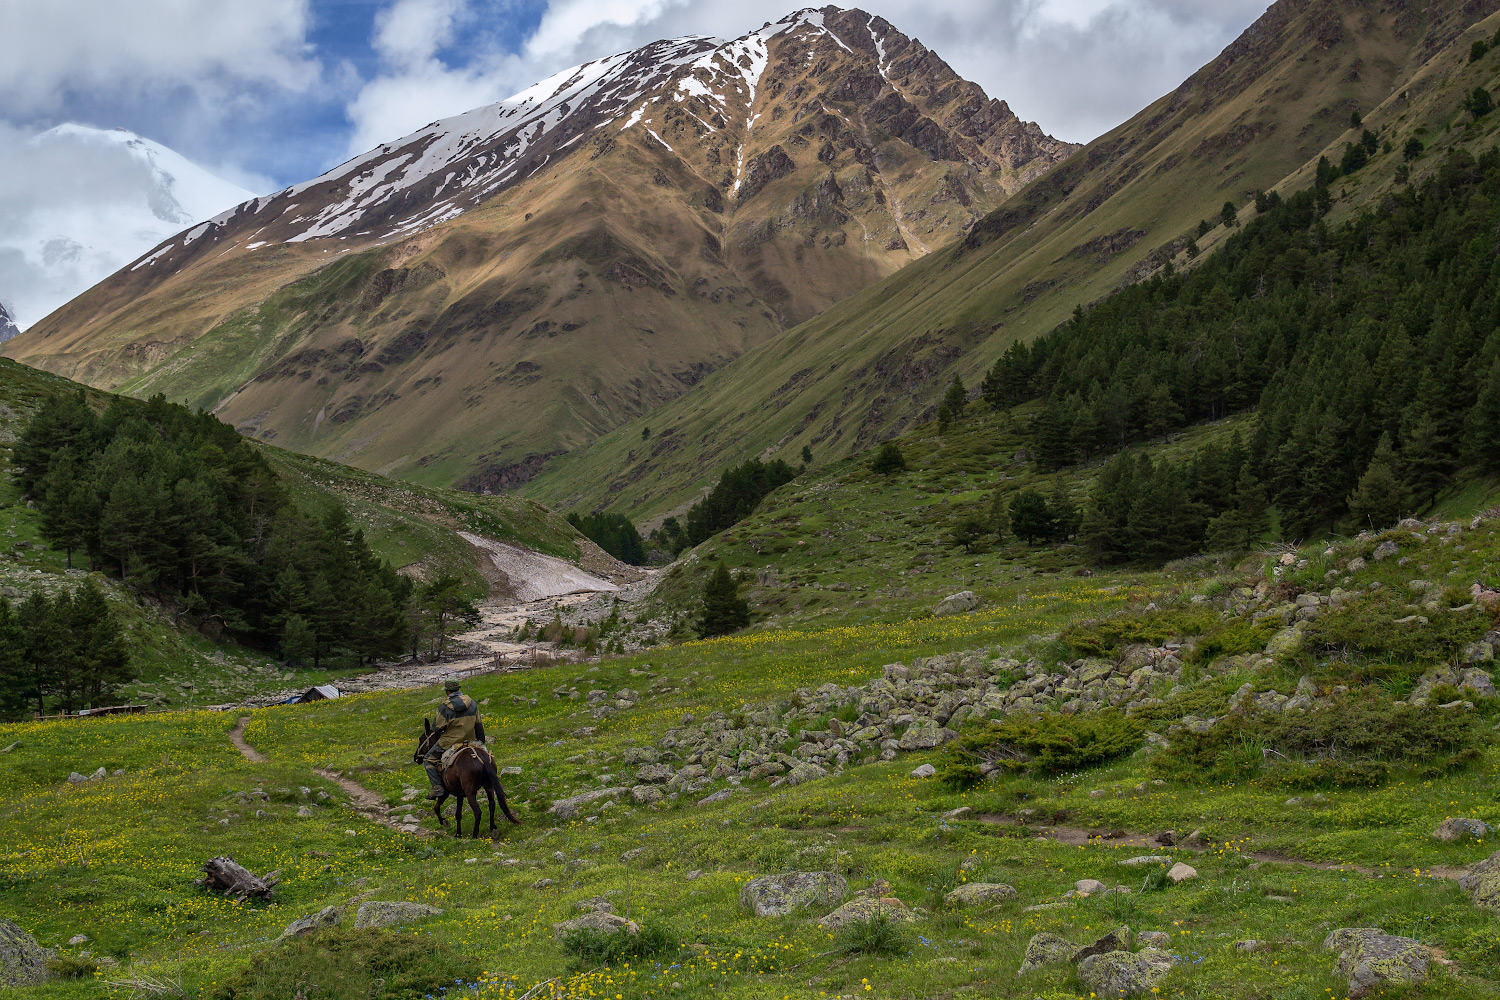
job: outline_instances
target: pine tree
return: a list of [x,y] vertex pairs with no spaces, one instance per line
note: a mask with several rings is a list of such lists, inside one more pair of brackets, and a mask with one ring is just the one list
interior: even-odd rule
[[75,686],[79,697],[96,707],[110,700],[119,687],[135,679],[135,675],[120,625],[99,588],[91,581],[76,589],[65,607],[59,602],[57,614],[64,615],[72,649],[73,668],[76,672]]
[[1221,221],[1223,226],[1227,228],[1232,228],[1238,225],[1238,211],[1235,205],[1232,201],[1226,201],[1221,210]]
[[804,445],[801,450],[801,461],[804,466],[811,466],[813,459],[813,454],[809,445]]
[[1047,502],[1047,513],[1053,524],[1052,538],[1062,541],[1070,540],[1078,533],[1081,522],[1081,513],[1073,501],[1070,494],[1063,483],[1059,480]]
[[937,414],[939,426],[939,433],[945,433],[949,425],[962,419],[967,403],[967,391],[961,379],[955,375],[938,407]]
[[701,615],[698,624],[698,632],[705,638],[730,634],[747,626],[750,622],[750,613],[748,603],[738,595],[738,588],[725,563],[720,562],[715,571],[708,579],[703,590]]
[[316,636],[309,622],[299,614],[292,613],[286,617],[281,636],[280,647],[282,658],[288,665],[299,666],[312,660],[316,651]]
[[985,535],[989,533],[989,527],[983,519],[971,514],[961,519],[954,527],[951,533],[951,539],[954,546],[963,548],[966,553],[972,552],[982,541]]
[[1031,433],[1033,457],[1039,469],[1047,473],[1063,468],[1073,460],[1072,429],[1071,413],[1063,400],[1054,395],[1032,421]]
[[1046,500],[1041,493],[1029,487],[1012,497],[1009,504],[1009,518],[1012,530],[1019,538],[1031,544],[1053,537],[1055,526]]
[[25,638],[21,623],[8,600],[0,597],[0,719],[13,720],[22,717],[28,700],[31,694],[27,665],[24,654]]
[[888,476],[906,470],[907,466],[899,446],[892,440],[886,443],[880,448],[871,464],[870,468],[874,473]]
[[452,575],[443,575],[423,587],[421,592],[431,623],[432,650],[436,659],[441,660],[447,651],[448,640],[460,625],[470,626],[479,620],[480,613],[464,592],[462,582]]
[[1395,459],[1389,435],[1382,435],[1374,455],[1356,488],[1347,501],[1351,517],[1358,528],[1378,530],[1388,527],[1400,519],[1405,492],[1393,469]]
[[1003,542],[1011,530],[1008,499],[1001,489],[997,487],[992,496],[990,507],[990,531],[996,536],[997,542]]

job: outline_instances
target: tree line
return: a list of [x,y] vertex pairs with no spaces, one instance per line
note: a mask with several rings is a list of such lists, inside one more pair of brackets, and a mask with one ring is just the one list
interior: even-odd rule
[[279,652],[288,661],[320,666],[331,658],[361,662],[425,648],[442,652],[445,630],[454,622],[451,579],[420,588],[375,555],[342,506],[332,502],[311,510],[297,503],[265,460],[235,430],[209,414],[168,403],[161,395],[144,402],[116,397],[97,415],[81,393],[49,398],[25,426],[13,450],[16,481],[40,513],[42,534],[72,562],[78,559],[142,592],[176,604],[183,618],[209,634],[229,636],[252,647]]
[[575,512],[567,515],[567,522],[616,559],[631,565],[644,565],[647,561],[644,543],[635,525],[623,515],[606,513],[592,514],[580,514]]
[[[1126,505],[1138,504],[1137,489],[1169,497],[1163,476],[1191,489],[1191,468],[1111,464],[1104,472],[1111,484],[1098,498],[1115,526],[1107,550],[1156,557],[1189,544],[1211,545],[1208,523],[1248,503],[1240,519],[1256,527],[1261,496],[1278,511],[1283,532],[1301,534],[1341,525],[1380,524],[1428,503],[1461,467],[1491,474],[1500,467],[1500,288],[1500,153],[1493,149],[1478,158],[1455,150],[1425,184],[1397,189],[1380,204],[1337,227],[1328,226],[1329,185],[1344,169],[1327,163],[1312,188],[1288,198],[1259,198],[1259,214],[1191,274],[1167,273],[1116,293],[1029,345],[1013,344],[983,381],[983,395],[997,410],[1039,400],[1030,431],[1032,457],[1043,472],[1061,469],[1198,422],[1256,409],[1260,417],[1232,471],[1216,467],[1214,497],[1165,543],[1133,542]],[[1241,537],[1224,523],[1214,538]],[[1229,481],[1245,498],[1227,500]]]
[[15,719],[33,710],[43,714],[51,710],[70,712],[86,706],[101,707],[115,697],[119,687],[136,679],[120,625],[99,588],[90,582],[53,597],[34,591],[16,607],[0,598],[0,718]]

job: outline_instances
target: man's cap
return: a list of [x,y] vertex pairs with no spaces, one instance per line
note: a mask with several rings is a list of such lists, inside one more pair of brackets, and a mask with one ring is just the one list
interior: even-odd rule
[[458,680],[451,680],[446,681],[444,687],[446,692],[457,692],[461,689]]

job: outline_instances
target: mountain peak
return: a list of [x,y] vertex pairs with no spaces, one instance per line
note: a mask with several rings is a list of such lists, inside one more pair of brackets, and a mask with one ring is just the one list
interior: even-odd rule
[[11,340],[21,332],[13,315],[4,302],[0,302],[0,343]]

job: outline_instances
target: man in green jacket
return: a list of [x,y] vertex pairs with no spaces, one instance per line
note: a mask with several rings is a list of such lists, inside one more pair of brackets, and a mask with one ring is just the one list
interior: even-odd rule
[[439,764],[443,752],[463,742],[485,743],[485,734],[476,703],[461,691],[458,681],[449,679],[445,684],[446,699],[439,707],[432,721],[433,728],[440,735],[422,761],[432,786],[426,799],[437,799],[443,796],[444,790]]

